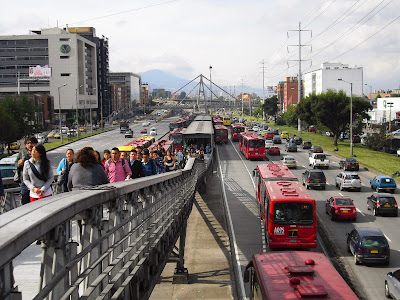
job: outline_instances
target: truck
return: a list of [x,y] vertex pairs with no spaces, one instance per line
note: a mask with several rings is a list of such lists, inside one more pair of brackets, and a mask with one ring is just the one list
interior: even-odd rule
[[325,154],[321,153],[310,153],[309,156],[309,166],[312,166],[314,169],[318,167],[324,167],[328,169],[329,167],[330,162],[329,159],[327,159]]
[[129,130],[129,123],[127,122],[120,122],[120,133],[124,133]]

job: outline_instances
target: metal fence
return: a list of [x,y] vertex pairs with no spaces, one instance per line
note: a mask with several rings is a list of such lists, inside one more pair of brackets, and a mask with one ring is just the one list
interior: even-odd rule
[[[206,172],[212,162],[212,158],[203,161],[191,158],[186,165],[185,169],[130,181],[121,182],[60,194],[13,209],[0,216],[0,299],[22,299],[22,294],[14,284],[12,261],[22,251],[36,241],[40,241],[43,250],[41,263],[40,274],[32,274],[41,278],[36,299],[148,299],[153,288],[179,237],[183,247],[186,230],[186,223],[192,207],[194,194],[199,185],[205,180]],[[179,250],[177,271],[184,271],[183,260],[183,249]]]

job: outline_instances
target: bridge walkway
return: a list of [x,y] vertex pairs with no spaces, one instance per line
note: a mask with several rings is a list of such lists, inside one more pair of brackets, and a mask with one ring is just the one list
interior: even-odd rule
[[229,263],[230,250],[229,241],[224,222],[224,214],[220,186],[220,180],[215,172],[212,177],[207,177],[207,191],[203,194],[196,192],[192,211],[189,217],[188,222],[185,251],[185,266],[188,270],[189,274],[189,284],[172,284],[174,270],[176,263],[168,263],[165,267],[158,283],[155,287],[150,298],[151,300],[178,299],[234,299],[233,292],[235,290],[234,281]]

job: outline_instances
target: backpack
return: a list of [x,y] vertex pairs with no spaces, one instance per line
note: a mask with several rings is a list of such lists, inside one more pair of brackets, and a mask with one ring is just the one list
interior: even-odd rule
[[[125,176],[127,176],[127,173],[125,169],[125,160],[126,159],[122,158],[122,166],[125,173]],[[108,167],[108,171],[111,163],[111,159],[112,158],[108,159],[107,164],[107,169]]]

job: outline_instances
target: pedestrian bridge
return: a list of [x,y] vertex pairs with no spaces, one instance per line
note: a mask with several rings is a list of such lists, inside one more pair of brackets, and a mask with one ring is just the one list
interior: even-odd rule
[[[42,250],[42,257],[38,274],[29,274],[39,282],[35,299],[148,299],[167,261],[175,260],[177,264],[174,280],[178,283],[186,282],[188,275],[183,263],[187,219],[191,211],[195,191],[204,185],[207,173],[212,162],[212,157],[203,160],[191,158],[184,169],[143,178],[63,193],[16,208],[13,190],[9,190],[0,208],[8,210],[0,216],[0,299],[22,299],[24,291],[19,290],[14,280],[13,260],[25,249],[40,240]],[[179,237],[179,247],[175,247]]]

